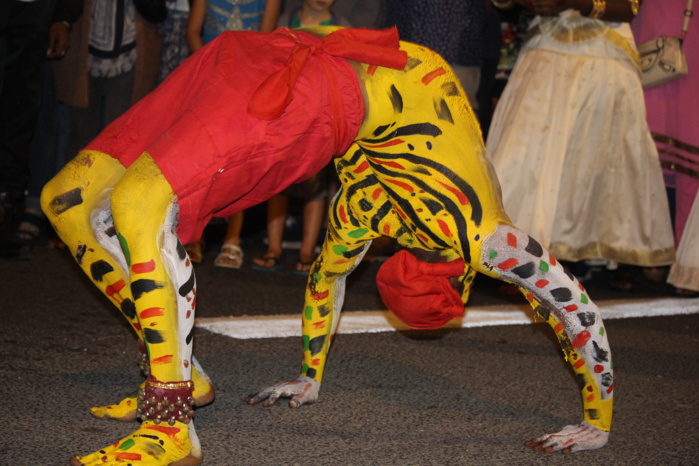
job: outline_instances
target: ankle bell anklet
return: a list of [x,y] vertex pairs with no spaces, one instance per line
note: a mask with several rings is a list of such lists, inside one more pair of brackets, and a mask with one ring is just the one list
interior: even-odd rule
[[137,357],[137,363],[141,371],[146,377],[150,377],[150,364],[149,359],[144,342],[139,340],[138,345],[139,353]]
[[192,397],[193,381],[172,382],[166,383],[158,381],[150,376],[146,381],[145,386],[138,392],[138,415],[142,421],[150,420],[156,424],[165,423],[172,425],[177,421],[187,424],[191,421],[194,413],[193,408],[194,398]]
[[147,377],[150,375],[150,368],[149,359],[147,355],[147,354],[140,353],[137,357],[137,363],[142,373]]

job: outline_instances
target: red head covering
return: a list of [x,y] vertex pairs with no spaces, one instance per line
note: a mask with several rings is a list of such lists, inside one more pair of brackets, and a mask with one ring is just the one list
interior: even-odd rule
[[376,279],[380,295],[387,306],[398,318],[414,329],[438,329],[450,320],[463,316],[464,305],[457,291],[452,287],[449,278],[464,275],[465,262],[460,258],[449,262],[433,263],[419,261],[416,257],[406,250],[401,250],[385,262],[378,271]]

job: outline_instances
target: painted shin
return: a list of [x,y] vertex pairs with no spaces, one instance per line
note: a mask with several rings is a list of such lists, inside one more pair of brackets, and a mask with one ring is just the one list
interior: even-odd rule
[[566,273],[556,259],[537,242],[513,226],[503,224],[485,241],[481,261],[495,276],[518,285],[537,313],[545,319],[554,330],[566,357],[578,377],[584,410],[584,421],[596,429],[607,432],[611,429],[613,398],[613,372],[611,354],[604,325],[598,308],[591,300],[582,285]]
[[[127,170],[108,155],[94,152],[82,152],[49,183],[42,194],[42,206],[59,235],[73,253],[78,263],[100,290],[122,311],[145,344],[153,380],[187,384],[191,397],[191,352],[196,290],[191,265],[176,235],[177,204],[171,189],[150,157],[145,154]],[[201,460],[200,446],[191,421],[191,401],[186,417],[167,420],[173,421],[162,426],[160,420],[147,418],[135,433],[109,447],[82,458],[72,460],[72,464],[99,464],[122,461],[145,465],[182,464],[199,464]],[[138,401],[143,412],[143,401]]]

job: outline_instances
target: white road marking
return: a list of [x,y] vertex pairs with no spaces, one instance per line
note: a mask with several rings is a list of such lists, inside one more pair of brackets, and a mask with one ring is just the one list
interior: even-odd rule
[[[238,339],[250,339],[296,337],[301,337],[301,313],[291,315],[226,317],[222,318],[202,318],[195,321],[197,326],[215,333]],[[597,302],[604,320],[612,319],[690,314],[699,313],[699,298],[688,299],[684,298],[664,298]],[[524,325],[536,322],[532,309],[525,303],[521,305],[499,306],[485,306],[478,308],[467,308],[463,318],[450,321],[444,328],[462,328],[501,325]],[[345,334],[362,333],[373,333],[406,330],[410,329],[388,311],[345,311],[341,315],[337,333]]]

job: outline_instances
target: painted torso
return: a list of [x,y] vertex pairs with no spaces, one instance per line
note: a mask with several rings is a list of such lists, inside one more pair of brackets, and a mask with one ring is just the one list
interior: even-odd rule
[[455,76],[445,61],[428,49],[414,44],[402,42],[401,47],[410,57],[404,72],[382,68],[368,71],[365,65],[360,80],[367,99],[367,115],[355,145],[336,164],[348,202],[362,222],[367,222],[374,231],[397,238],[404,247],[443,251],[448,258],[463,257],[468,263],[479,251],[469,251],[469,245],[481,231],[492,231],[496,223],[506,217],[498,196],[496,179],[492,175],[476,119]]

